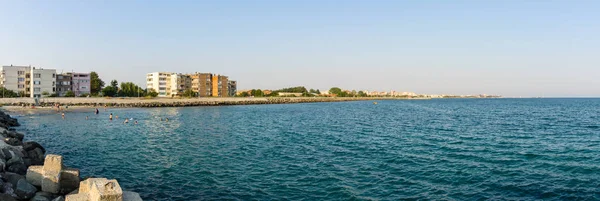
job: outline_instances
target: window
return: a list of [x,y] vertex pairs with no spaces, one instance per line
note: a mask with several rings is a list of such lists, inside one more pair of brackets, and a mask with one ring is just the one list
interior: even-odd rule
[[23,71],[18,71],[18,75],[24,75],[26,73]]
[[58,88],[59,93],[61,90],[62,92],[62,88]]
[[34,73],[34,78],[41,78],[41,74],[37,73],[35,75]]
[[34,85],[40,85],[42,83],[39,81],[34,81]]
[[54,88],[53,86],[53,92],[57,91],[56,90],[55,86]]
[[18,82],[21,82],[25,81],[25,78],[18,78]]
[[19,83],[18,88],[24,88],[26,86],[22,84],[20,84]]
[[63,76],[60,76],[59,74],[58,79],[63,79]]
[[83,89],[87,89],[87,87],[85,86],[80,87]]
[[55,81],[53,81],[52,84],[53,86],[56,85]]
[[34,92],[39,92],[40,90],[40,88],[34,88]]
[[54,79],[56,75],[54,74],[52,74],[52,76]]

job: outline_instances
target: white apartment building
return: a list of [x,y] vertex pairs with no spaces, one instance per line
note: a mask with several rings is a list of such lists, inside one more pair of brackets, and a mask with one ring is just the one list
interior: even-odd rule
[[15,91],[25,97],[41,97],[44,92],[51,94],[55,93],[56,69],[47,69],[37,68],[29,66],[12,66],[2,66],[0,70],[0,84],[4,87],[9,90]]
[[175,73],[163,72],[154,72],[152,73],[148,73],[147,76],[147,84],[146,88],[149,90],[153,90],[157,92],[159,97],[171,97],[171,85],[172,79],[171,75]]
[[56,69],[45,69],[32,67],[30,75],[31,75],[31,80],[30,89],[31,93],[30,97],[41,97],[45,93],[49,95],[55,93],[56,89],[55,87],[56,77]]

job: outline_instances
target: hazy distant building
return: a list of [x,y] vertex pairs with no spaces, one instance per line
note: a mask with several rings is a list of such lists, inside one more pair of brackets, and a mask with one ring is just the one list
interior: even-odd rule
[[182,96],[186,90],[190,89],[199,97],[229,97],[232,89],[234,95],[237,88],[237,83],[234,81],[232,88],[227,76],[208,73],[200,73],[184,74],[165,72],[154,72],[147,74],[147,83],[146,88],[157,92],[159,97],[169,97]]

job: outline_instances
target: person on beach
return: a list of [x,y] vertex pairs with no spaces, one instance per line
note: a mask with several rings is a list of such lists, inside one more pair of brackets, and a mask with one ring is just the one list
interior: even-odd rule
[[99,113],[99,111],[97,107],[95,110],[95,114],[98,115]]
[[110,120],[112,121],[113,119],[113,114],[111,113],[110,112],[109,119]]

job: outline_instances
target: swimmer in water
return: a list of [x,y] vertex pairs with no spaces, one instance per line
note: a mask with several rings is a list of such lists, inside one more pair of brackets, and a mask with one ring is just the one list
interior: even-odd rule
[[124,122],[125,124],[129,122],[128,118],[127,120],[126,118]]
[[65,113],[63,111],[62,115],[62,119],[65,119]]
[[111,113],[110,112],[109,120],[112,120],[113,118],[113,114]]
[[135,124],[138,124],[138,121],[136,119]]
[[90,119],[89,118],[89,116],[86,116],[86,120]]
[[115,118],[118,119],[119,119],[118,115],[115,115]]
[[163,121],[163,118],[160,118],[160,121]]
[[168,120],[170,119],[166,118],[166,122],[170,121]]
[[95,110],[95,113],[96,115],[99,114],[99,111],[97,107]]

